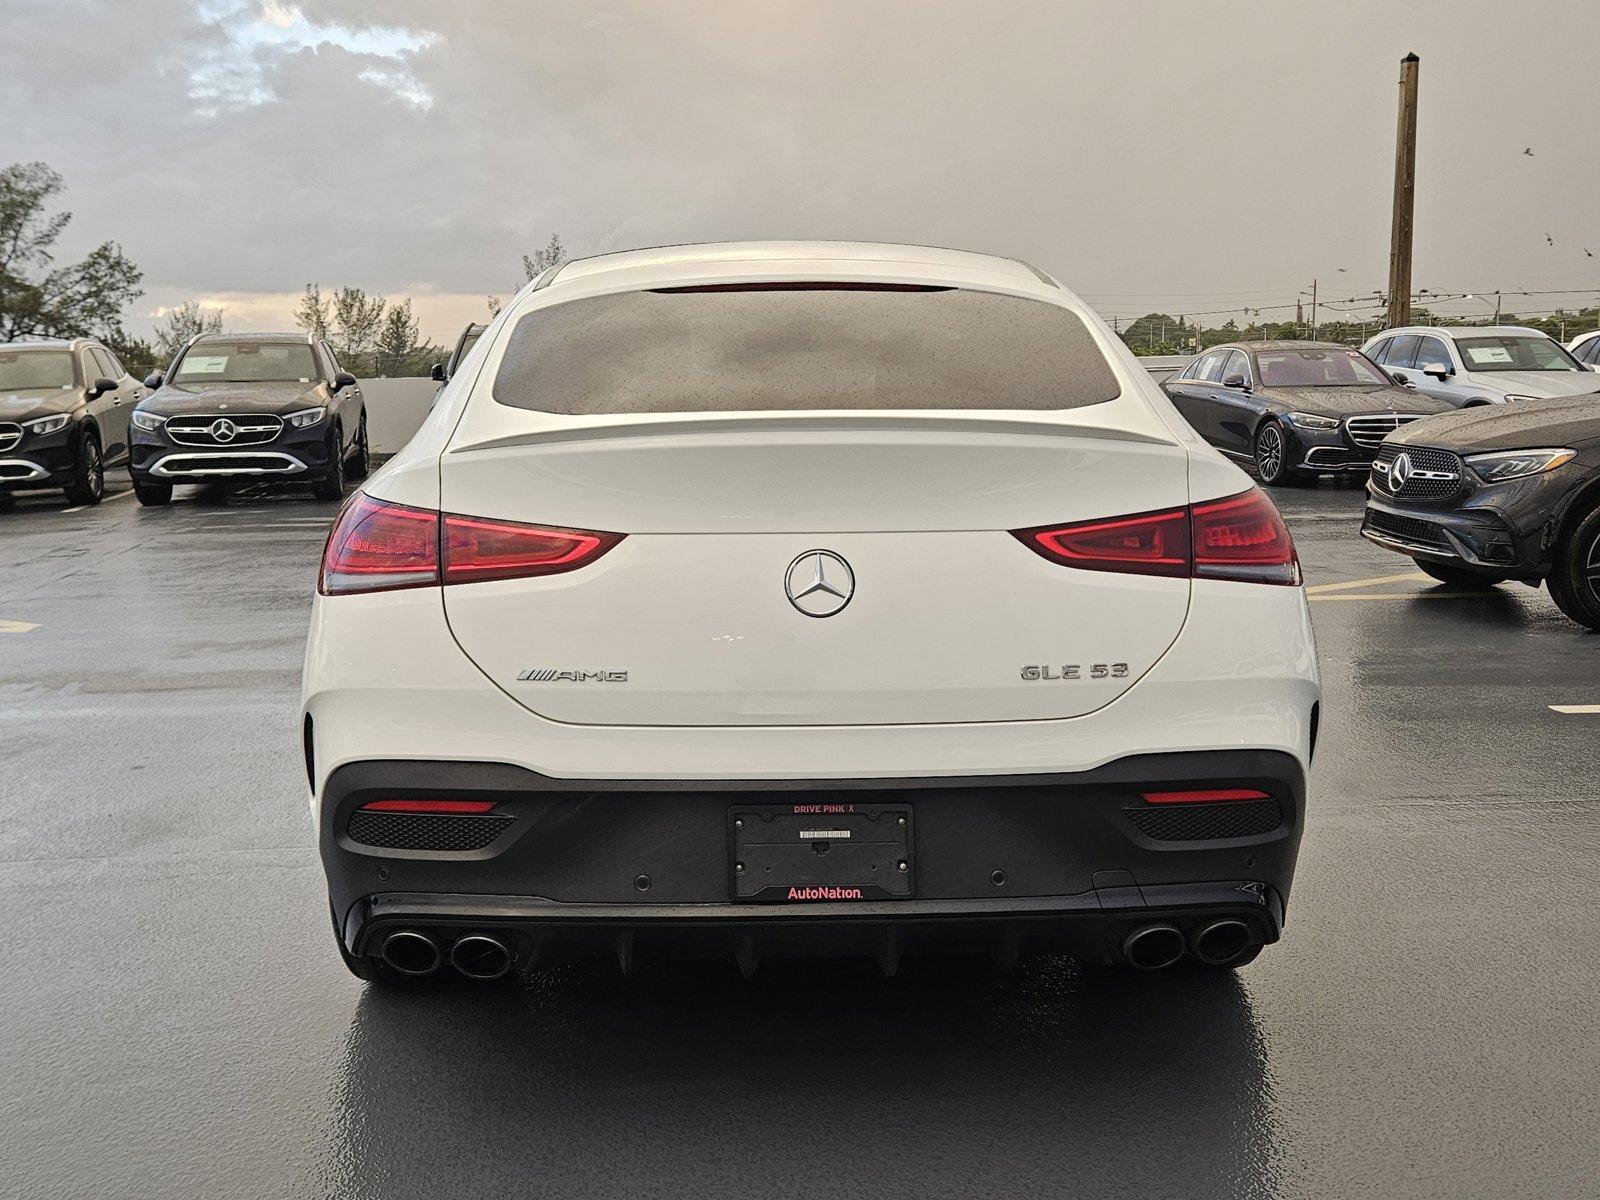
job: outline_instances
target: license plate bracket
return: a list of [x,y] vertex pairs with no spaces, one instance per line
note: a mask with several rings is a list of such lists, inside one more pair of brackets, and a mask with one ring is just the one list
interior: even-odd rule
[[863,804],[827,802],[738,806],[729,810],[731,893],[736,900],[763,903],[855,902],[912,898],[915,870],[910,804]]

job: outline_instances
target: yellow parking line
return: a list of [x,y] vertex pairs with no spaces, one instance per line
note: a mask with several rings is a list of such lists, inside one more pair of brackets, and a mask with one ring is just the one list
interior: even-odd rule
[[37,623],[32,623],[23,621],[0,618],[0,634],[7,633],[25,633],[30,632],[40,627]]
[[1322,595],[1308,596],[1309,602],[1352,601],[1404,601],[1452,598],[1488,598],[1497,594],[1490,591],[1480,591],[1460,593],[1430,591],[1426,592],[1381,593]]
[[1337,583],[1307,586],[1307,593],[1313,595],[1405,581],[1430,581],[1431,577],[1419,572],[1412,572]]

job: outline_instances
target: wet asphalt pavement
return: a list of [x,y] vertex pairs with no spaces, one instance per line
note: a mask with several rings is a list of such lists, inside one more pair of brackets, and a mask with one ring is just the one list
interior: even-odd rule
[[363,988],[335,956],[296,747],[298,677],[315,562],[333,508],[295,495],[194,499],[147,511],[125,496],[79,513],[48,497],[0,504],[0,902],[5,910],[0,996],[0,1197],[591,1197],[1458,1196],[1593,1195],[1600,1191],[1600,938],[1600,716],[1558,716],[1548,704],[1600,703],[1600,639],[1563,620],[1545,594],[1514,584],[1472,597],[1407,576],[1409,563],[1358,538],[1359,490],[1326,485],[1276,496],[1292,525],[1313,591],[1326,697],[1308,824],[1285,940],[1235,977],[1118,977],[1047,959],[1003,975],[976,960],[909,960],[892,980],[865,963],[768,964],[747,984],[730,963],[654,965],[630,982],[603,966],[562,967],[500,992],[440,984],[407,996]]

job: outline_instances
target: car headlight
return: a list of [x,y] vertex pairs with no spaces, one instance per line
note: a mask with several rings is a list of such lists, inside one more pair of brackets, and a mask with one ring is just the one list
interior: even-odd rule
[[36,419],[22,423],[22,428],[35,435],[46,435],[59,431],[68,424],[71,416],[64,414],[59,414]]
[[164,424],[167,418],[156,414],[135,410],[131,417],[132,423],[136,428],[146,431],[156,431]]
[[283,419],[290,425],[296,428],[304,428],[312,426],[320,422],[326,414],[326,407],[318,406],[289,414]]
[[1502,398],[1504,403],[1512,403],[1525,402],[1534,399],[1534,397],[1519,395],[1512,395],[1508,394]]
[[1299,412],[1290,412],[1286,415],[1293,424],[1302,428],[1318,430],[1328,430],[1337,429],[1340,424],[1339,420],[1323,416]]
[[1530,476],[1550,471],[1570,461],[1577,454],[1573,449],[1538,449],[1489,453],[1465,456],[1465,460],[1485,482],[1498,482]]

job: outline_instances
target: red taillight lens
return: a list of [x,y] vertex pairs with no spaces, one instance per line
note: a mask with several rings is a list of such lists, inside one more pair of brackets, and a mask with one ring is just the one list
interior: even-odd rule
[[1031,548],[1050,559],[1083,569],[1183,577],[1190,573],[1189,516],[1185,508],[1079,523],[1061,527],[1016,531],[1015,535]]
[[319,581],[319,592],[330,595],[433,585],[439,584],[438,541],[438,513],[380,501],[358,492],[340,513],[326,545]]
[[496,805],[491,801],[447,800],[425,800],[387,799],[368,802],[361,806],[364,810],[371,811],[420,814],[482,814],[490,812]]
[[1195,576],[1275,584],[1298,585],[1301,578],[1297,556],[1288,530],[1275,507],[1257,488],[1233,497],[1192,506],[1192,533]]
[[1203,789],[1176,791],[1146,792],[1141,795],[1150,804],[1183,804],[1251,801],[1269,799],[1268,793],[1255,789],[1225,788],[1221,789]]
[[525,577],[569,571],[593,562],[622,540],[622,535],[550,528],[450,514],[443,515],[443,579],[448,584]]
[[1299,584],[1299,566],[1290,535],[1276,509],[1257,488],[1238,495],[1189,507],[1012,532],[1026,545],[1049,560],[1081,569],[1179,577],[1197,577],[1277,584]]
[[318,588],[324,596],[533,576],[568,571],[589,564],[623,540],[624,535],[550,528],[430,511],[382,501],[358,492],[340,513],[325,548]]

